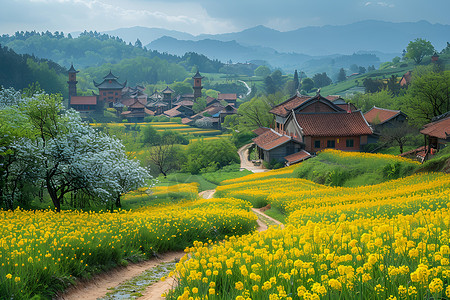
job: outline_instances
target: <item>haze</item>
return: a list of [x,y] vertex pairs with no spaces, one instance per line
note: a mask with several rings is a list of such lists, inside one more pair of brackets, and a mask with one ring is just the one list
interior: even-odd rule
[[196,35],[203,33],[221,33],[237,31],[258,25],[262,25],[282,31],[286,31],[308,26],[339,25],[349,24],[358,21],[370,19],[397,22],[413,22],[425,19],[431,23],[449,24],[450,0],[434,0],[425,2],[420,0],[386,0],[382,1],[350,0],[341,1],[333,0],[290,0],[278,1],[256,0],[229,0],[225,1],[197,0],[193,1],[173,0],[162,1],[140,0],[121,1],[117,0],[14,0],[3,3],[0,12],[0,33],[11,34],[17,31],[62,31],[66,33],[87,30],[105,31],[123,27],[141,26],[163,28],[186,32]]

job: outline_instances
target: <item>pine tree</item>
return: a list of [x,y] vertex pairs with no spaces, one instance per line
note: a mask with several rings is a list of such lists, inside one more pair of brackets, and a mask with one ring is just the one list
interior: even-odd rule
[[299,81],[298,74],[297,70],[295,70],[294,75],[294,92],[298,90],[299,86]]

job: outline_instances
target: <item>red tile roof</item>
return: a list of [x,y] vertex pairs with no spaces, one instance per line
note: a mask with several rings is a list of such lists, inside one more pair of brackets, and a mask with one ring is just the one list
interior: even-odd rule
[[373,108],[364,114],[364,116],[369,123],[375,125],[381,124],[393,118],[401,113],[401,111],[399,110],[392,110],[381,108],[379,108],[374,106]]
[[195,120],[193,120],[189,118],[182,118],[181,120],[182,124],[188,124],[193,122]]
[[70,99],[70,104],[73,105],[96,105],[97,103],[97,97],[95,96],[71,96]]
[[164,114],[170,117],[176,117],[182,114],[178,109],[178,108],[182,107],[179,105],[177,106],[176,106],[169,110],[165,111],[164,110]]
[[264,127],[260,127],[252,131],[255,133],[255,134],[259,136],[260,135],[270,130],[270,128]]
[[146,108],[145,107],[144,111],[146,114],[154,116],[155,114],[156,113],[152,111]]
[[373,133],[360,111],[348,113],[331,113],[309,114],[296,114],[296,119],[299,125],[302,129],[305,136],[350,136],[369,135]]
[[178,102],[177,101],[176,105],[181,105],[185,106],[192,107],[194,103],[194,101],[188,100],[183,100]]
[[450,137],[450,116],[448,117],[440,120],[424,125],[424,130],[423,128],[420,132],[423,134],[439,138],[440,139],[446,139]]
[[298,152],[287,156],[283,158],[287,161],[288,166],[289,165],[290,165],[304,160],[311,157],[311,154],[304,150],[302,150]]
[[349,107],[350,105],[350,111],[356,111],[357,109],[354,104],[350,103],[346,103],[348,104],[334,104],[337,106],[346,111],[347,111]]
[[296,96],[292,97],[285,101],[279,104],[272,108],[269,112],[273,114],[285,117],[289,114],[291,110],[297,107],[303,103],[307,100],[311,98],[311,96],[303,95],[294,95]]
[[289,136],[278,133],[271,129],[257,137],[253,139],[253,140],[257,146],[265,150],[270,150],[276,148],[289,141],[293,139]]
[[329,95],[324,98],[328,99],[329,101],[333,101],[332,102],[336,100],[341,98],[341,96],[339,95]]
[[128,107],[133,108],[145,108],[145,105],[138,100],[136,98],[135,101],[132,103],[128,105]]
[[235,100],[237,99],[237,95],[234,93],[225,94],[219,93],[218,96],[218,100]]

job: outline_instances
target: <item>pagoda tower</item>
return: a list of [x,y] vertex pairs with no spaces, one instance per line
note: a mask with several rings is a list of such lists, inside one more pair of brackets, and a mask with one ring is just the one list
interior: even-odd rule
[[104,77],[101,83],[94,82],[95,87],[97,87],[99,91],[99,100],[109,103],[109,107],[113,107],[113,103],[117,102],[121,99],[122,95],[122,90],[126,85],[127,81],[120,83],[117,81],[118,77],[115,77],[110,70],[109,74]]
[[69,100],[71,96],[77,96],[77,88],[76,86],[78,81],[76,79],[76,73],[80,72],[78,71],[76,71],[73,66],[73,63],[68,71],[69,79],[67,82],[68,84],[68,92]]
[[203,87],[201,81],[204,77],[201,76],[198,70],[197,69],[197,73],[192,77],[194,79],[194,83],[193,87],[194,91],[194,100],[202,96],[202,89]]
[[174,90],[173,90],[167,86],[161,93],[163,94],[163,98],[162,100],[168,104],[169,109],[173,108],[172,107],[172,95],[174,92]]

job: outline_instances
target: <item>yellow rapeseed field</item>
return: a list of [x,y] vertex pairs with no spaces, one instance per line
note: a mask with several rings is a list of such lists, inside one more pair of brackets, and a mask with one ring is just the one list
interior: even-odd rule
[[236,199],[210,199],[183,202],[179,204],[143,208],[135,211],[97,212],[64,211],[58,214],[51,210],[29,211],[18,209],[14,211],[0,211],[1,226],[0,231],[0,298],[29,299],[37,293],[49,297],[77,277],[85,276],[96,268],[121,262],[125,259],[136,259],[153,256],[153,253],[184,248],[196,240],[204,241],[222,239],[227,235],[243,234],[252,231],[256,224],[256,216],[249,211],[250,203]]
[[[251,234],[239,237],[235,236],[223,242],[207,245],[199,241],[187,250],[189,255],[184,257],[172,275],[178,277],[179,285],[166,295],[168,299],[368,299],[443,299],[450,296],[450,175],[441,173],[419,174],[375,185],[350,188],[324,186],[307,180],[295,178],[283,178],[283,172],[293,172],[293,168],[251,175],[227,181],[217,188],[219,196],[254,200],[260,198],[287,214],[287,228],[272,227],[265,232]],[[369,154],[337,153],[350,159]],[[402,159],[394,156],[377,155],[373,156],[394,161]]]

